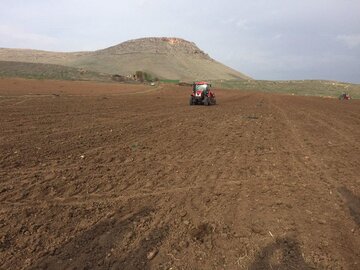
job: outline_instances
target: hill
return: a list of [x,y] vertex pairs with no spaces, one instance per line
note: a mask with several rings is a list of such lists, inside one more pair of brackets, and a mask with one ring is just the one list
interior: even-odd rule
[[10,61],[52,64],[84,69],[102,73],[128,75],[133,74],[137,71],[143,71],[161,79],[173,79],[186,81],[190,81],[202,79],[215,80],[236,80],[251,79],[251,78],[213,59],[194,44],[194,43],[178,38],[142,38],[125,42],[102,50],[82,52],[54,52],[23,49],[0,49],[0,61]]

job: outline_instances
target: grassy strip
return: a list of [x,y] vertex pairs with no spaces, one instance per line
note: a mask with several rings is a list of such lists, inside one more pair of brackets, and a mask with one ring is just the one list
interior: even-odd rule
[[253,80],[244,80],[240,81],[213,81],[212,85],[218,88],[237,89],[245,91],[253,91],[270,92],[291,94],[295,95],[310,96],[322,96],[337,97],[341,94],[345,92],[350,94],[352,98],[360,99],[360,84],[354,84],[331,81],[317,80],[307,80],[285,81],[275,81]]
[[13,62],[7,61],[0,61],[0,77],[17,77],[31,79],[36,79],[43,80],[47,79],[60,80],[82,80],[105,81],[111,81],[111,76],[107,74],[102,74],[97,72],[89,71],[58,65],[49,64]]

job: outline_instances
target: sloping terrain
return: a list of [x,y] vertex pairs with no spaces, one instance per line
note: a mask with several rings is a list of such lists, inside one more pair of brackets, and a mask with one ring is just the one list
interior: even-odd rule
[[249,79],[251,78],[214,60],[197,47],[194,43],[178,38],[143,38],[141,39],[131,40],[106,49],[90,52],[80,52],[66,53],[19,49],[0,49],[0,61],[11,61],[54,64],[86,69],[98,72],[113,74],[129,75],[133,74],[137,71],[142,71],[147,72],[161,79],[173,79],[189,81],[208,79]]
[[82,80],[105,81],[112,81],[111,75],[102,73],[75,68],[52,64],[33,63],[23,62],[0,61],[0,77],[7,78],[16,77],[20,78],[39,79],[67,80]]
[[13,269],[358,269],[360,264],[360,180],[359,176],[360,100],[352,101],[226,90],[216,90],[219,105],[209,107],[188,105],[189,88],[164,85],[157,87],[79,82],[59,82],[1,79],[0,84],[0,119],[2,126],[0,133],[0,269]]

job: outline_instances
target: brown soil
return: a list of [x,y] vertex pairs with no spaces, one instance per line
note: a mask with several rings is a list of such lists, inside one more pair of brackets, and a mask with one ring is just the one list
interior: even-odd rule
[[360,100],[348,101],[224,90],[217,90],[219,106],[188,106],[189,87],[163,86],[158,87],[48,81],[4,80],[0,81],[0,180],[0,269],[321,269],[360,269]]

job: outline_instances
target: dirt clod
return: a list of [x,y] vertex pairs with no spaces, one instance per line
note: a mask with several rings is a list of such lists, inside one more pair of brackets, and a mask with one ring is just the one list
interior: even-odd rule
[[147,259],[150,260],[151,260],[157,255],[158,251],[159,250],[153,250],[147,253]]

